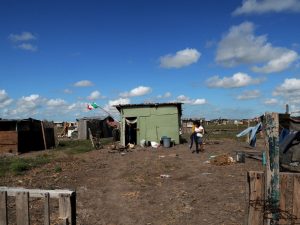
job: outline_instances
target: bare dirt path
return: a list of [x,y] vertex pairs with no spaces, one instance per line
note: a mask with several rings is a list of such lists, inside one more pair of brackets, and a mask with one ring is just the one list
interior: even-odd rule
[[[243,224],[246,207],[246,172],[250,170],[262,170],[261,162],[253,159],[246,159],[246,163],[236,163],[231,165],[217,166],[206,163],[210,156],[227,153],[235,158],[235,150],[248,149],[246,144],[241,145],[231,140],[224,140],[217,144],[206,145],[205,152],[193,155],[186,144],[167,149],[163,148],[155,149],[151,148],[141,149],[136,149],[123,155],[108,153],[108,149],[89,152],[72,157],[68,156],[60,157],[55,162],[27,172],[24,176],[9,176],[0,179],[0,186],[18,186],[30,188],[41,188],[45,189],[62,188],[77,189],[77,224],[92,224],[128,225],[135,224],[159,225],[204,224],[225,225]],[[256,150],[262,149],[262,143],[258,143]],[[171,176],[167,178],[161,178],[163,174]],[[58,167],[62,168],[60,172],[54,170]]]

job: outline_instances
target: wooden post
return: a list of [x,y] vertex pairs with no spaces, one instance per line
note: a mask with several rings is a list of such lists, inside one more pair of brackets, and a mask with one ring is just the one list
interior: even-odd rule
[[3,225],[8,225],[7,207],[7,192],[5,191],[0,191],[0,224]]
[[63,220],[65,220],[67,217],[67,223],[69,223],[71,225],[76,225],[76,196],[74,192],[72,195],[68,194],[60,194],[59,197],[59,217]]
[[45,193],[44,196],[44,225],[50,225],[50,203],[49,205],[50,201],[50,197],[49,193]]
[[18,192],[16,195],[16,217],[17,225],[30,225],[29,208],[29,193],[27,192]]
[[248,174],[249,195],[249,201],[248,212],[247,225],[262,225],[263,223],[263,214],[264,186],[264,173],[260,171],[249,171]]
[[59,143],[58,140],[57,127],[55,124],[53,128],[54,130],[54,135],[55,149],[57,147]]
[[280,194],[279,189],[279,117],[277,113],[266,113],[265,116],[264,127],[265,131],[266,151],[267,164],[265,168],[265,177],[266,175],[265,184],[265,198],[268,202],[273,210],[271,213],[271,220],[270,218],[266,220],[266,225],[270,225],[272,219],[272,225],[278,225],[279,221],[279,207]]
[[90,128],[88,128],[89,133],[89,137],[91,141],[93,148],[95,148],[95,145],[92,133]]
[[44,127],[42,120],[41,122],[41,127],[43,139],[44,145],[44,149],[47,150],[47,146],[46,141]]
[[[280,208],[282,211],[286,211],[286,205],[287,195],[288,179],[288,175],[286,174],[280,174]],[[287,218],[283,218],[279,220],[280,224],[287,224]]]
[[297,225],[300,221],[300,191],[299,193],[300,187],[300,175],[294,175],[293,178],[293,215],[296,216],[297,220],[295,221]]

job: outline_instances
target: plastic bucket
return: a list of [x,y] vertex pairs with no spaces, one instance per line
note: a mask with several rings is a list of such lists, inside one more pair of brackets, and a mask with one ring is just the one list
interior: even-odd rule
[[146,143],[146,140],[142,139],[140,142],[140,146],[143,147],[145,147]]
[[169,148],[171,144],[171,138],[167,137],[165,137],[161,140],[163,141],[163,146],[167,148]]
[[236,157],[236,162],[241,163],[245,163],[245,153],[243,152],[237,152]]

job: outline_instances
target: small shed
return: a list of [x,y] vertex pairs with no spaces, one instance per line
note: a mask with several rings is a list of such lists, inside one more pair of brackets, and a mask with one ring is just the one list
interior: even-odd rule
[[182,110],[182,103],[149,103],[147,104],[131,104],[119,105],[115,106],[121,115],[121,134],[121,144],[125,146],[130,143],[140,144],[140,140],[160,142],[162,136],[166,136],[171,138],[176,144],[180,143],[180,130]]
[[12,153],[16,154],[25,152],[32,151],[42,150],[55,147],[55,140],[54,127],[53,123],[49,122],[44,122],[30,118],[28,119],[12,120],[0,119],[0,153]]
[[114,127],[109,125],[114,119],[110,116],[100,116],[98,117],[85,117],[78,119],[77,118],[78,124],[78,139],[83,140],[87,139],[89,138],[89,134],[88,129],[90,129],[92,133],[93,136],[98,136],[101,138],[108,138],[113,136],[112,133]]

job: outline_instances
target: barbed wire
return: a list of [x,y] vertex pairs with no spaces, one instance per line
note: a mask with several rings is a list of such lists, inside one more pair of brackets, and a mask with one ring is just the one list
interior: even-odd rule
[[[290,222],[287,224],[293,225],[300,224],[300,222],[297,222],[297,217],[291,213],[285,210],[280,209],[279,207],[274,206],[274,203],[270,200],[250,200],[249,203],[250,206],[257,210],[258,210],[262,211],[264,220],[265,219],[270,219],[271,224],[272,224],[280,219],[285,220],[286,222]],[[276,219],[269,217],[269,215],[273,215],[275,214],[276,215]]]

